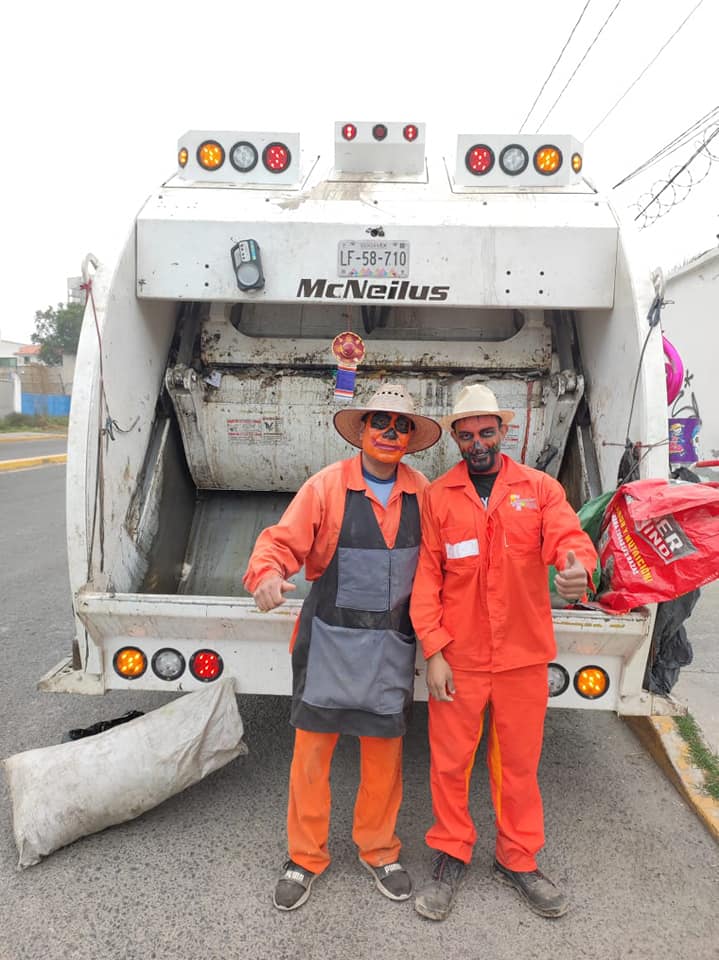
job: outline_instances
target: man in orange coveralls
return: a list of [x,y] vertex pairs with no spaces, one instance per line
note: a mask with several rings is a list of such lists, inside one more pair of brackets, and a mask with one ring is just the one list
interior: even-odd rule
[[409,600],[420,544],[420,508],[427,481],[422,474],[400,462],[404,454],[427,449],[439,440],[442,428],[435,420],[415,414],[412,399],[402,386],[388,384],[377,390],[365,408],[346,408],[336,413],[333,421],[340,435],[362,451],[357,457],[332,464],[311,477],[300,489],[278,523],[259,534],[243,582],[262,612],[282,604],[285,593],[296,588],[287,580],[304,565],[307,579],[314,582],[296,625],[292,649],[293,689],[291,723],[297,729],[290,775],[287,825],[289,857],[274,891],[273,904],[282,911],[299,908],[309,897],[312,882],[329,865],[330,765],[339,734],[356,735],[360,742],[360,784],[354,810],[353,833],[361,864],[373,875],[378,890],[392,900],[408,900],[412,880],[399,862],[400,842],[394,831],[402,794],[402,738],[414,687],[415,637],[409,618]]
[[431,881],[416,894],[415,909],[430,920],[447,918],[471,858],[477,834],[468,809],[470,775],[482,732],[485,707],[490,704],[488,767],[497,828],[494,872],[495,878],[514,887],[540,916],[557,917],[567,910],[567,897],[537,869],[535,856],[544,843],[542,803],[537,780],[548,694],[547,665],[556,655],[548,583],[548,565],[557,566],[556,591],[567,600],[577,600],[586,593],[596,561],[595,550],[556,479],[512,460],[499,451],[514,412],[499,409],[493,392],[479,383],[462,389],[451,415],[440,421],[458,445],[463,460],[429,486],[423,506],[421,551],[411,601],[411,618],[427,662],[433,823],[425,839],[434,852]]

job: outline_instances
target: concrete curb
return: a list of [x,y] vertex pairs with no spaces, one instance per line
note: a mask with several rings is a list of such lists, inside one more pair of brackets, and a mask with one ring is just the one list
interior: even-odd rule
[[703,772],[694,765],[691,758],[688,745],[677,729],[674,718],[666,716],[653,716],[651,717],[628,717],[624,718],[630,727],[716,841],[719,842],[719,802],[705,792]]
[[30,468],[48,464],[66,463],[67,459],[67,453],[57,454],[17,459],[9,460],[0,460],[0,472],[6,472]]

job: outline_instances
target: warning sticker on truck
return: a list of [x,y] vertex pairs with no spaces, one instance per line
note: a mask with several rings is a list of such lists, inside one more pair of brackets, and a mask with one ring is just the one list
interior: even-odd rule
[[228,439],[232,442],[257,443],[276,443],[283,439],[280,424],[280,417],[257,417],[253,418],[227,419],[227,431]]

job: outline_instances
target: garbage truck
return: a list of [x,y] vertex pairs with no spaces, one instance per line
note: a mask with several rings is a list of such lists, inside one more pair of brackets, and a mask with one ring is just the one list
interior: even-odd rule
[[[425,415],[444,416],[464,384],[485,382],[516,415],[502,448],[509,456],[558,478],[575,508],[616,487],[622,459],[632,449],[634,477],[668,477],[666,369],[657,317],[662,300],[661,277],[643,265],[633,235],[584,171],[584,147],[571,136],[462,134],[430,151],[424,123],[364,122],[352,119],[334,124],[334,154],[301,149],[299,133],[191,130],[179,139],[176,171],[141,208],[114,263],[85,258],[87,302],[79,346],[69,426],[67,474],[67,549],[76,632],[68,656],[40,680],[41,690],[95,693],[120,690],[190,691],[231,675],[240,694],[290,694],[289,639],[308,586],[300,572],[291,600],[264,614],[242,588],[242,576],[258,532],[277,520],[302,482],[326,464],[354,453],[332,428],[332,416],[344,403],[366,401],[381,382],[402,383]],[[618,617],[595,607],[553,609],[558,654],[549,671],[550,706],[609,710],[628,715],[676,712],[674,702],[643,689],[656,609],[647,606]],[[433,448],[409,459],[431,480],[457,462],[457,449],[446,435]],[[361,362],[347,365],[332,346],[343,332],[364,345]],[[423,665],[418,656],[415,698],[427,699]],[[351,389],[337,389],[349,369]]]

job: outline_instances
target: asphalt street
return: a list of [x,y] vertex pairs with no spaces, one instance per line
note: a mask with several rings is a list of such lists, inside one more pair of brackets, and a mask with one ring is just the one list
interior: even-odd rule
[[66,450],[67,442],[65,438],[59,438],[16,440],[0,434],[0,460],[10,460],[64,453]]
[[[420,919],[409,904],[383,899],[358,863],[351,839],[351,811],[357,784],[357,749],[352,739],[340,741],[333,770],[332,866],[315,884],[309,902],[296,913],[281,914],[271,906],[271,891],[284,856],[286,785],[292,742],[287,698],[244,697],[239,700],[250,753],[137,819],[83,839],[51,855],[39,865],[18,872],[9,795],[3,779],[0,796],[0,960],[222,960],[226,958],[356,960],[394,954],[404,958],[603,960],[716,960],[718,949],[719,847],[620,718],[603,712],[553,710],[549,713],[540,775],[545,805],[547,844],[539,865],[570,891],[574,908],[560,921],[546,921],[529,913],[513,892],[492,882],[493,825],[482,750],[472,780],[472,805],[479,833],[474,862],[450,919],[441,925]],[[72,625],[64,542],[64,465],[0,474],[0,589],[2,670],[0,674],[0,757],[59,742],[66,730],[137,709],[151,711],[169,698],[153,694],[112,694],[101,698],[38,693],[35,681],[69,651]],[[422,838],[430,820],[425,706],[418,706],[405,746],[405,795],[398,828],[404,843],[403,862],[420,883],[430,860]]]

